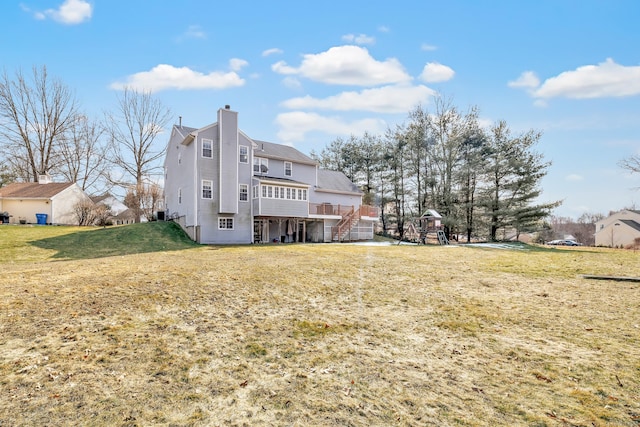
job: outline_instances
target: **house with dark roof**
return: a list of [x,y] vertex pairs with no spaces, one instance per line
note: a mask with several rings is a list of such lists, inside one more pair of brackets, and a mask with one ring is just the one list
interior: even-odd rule
[[164,194],[165,217],[177,221],[195,242],[208,244],[229,243],[302,242],[324,242],[372,239],[378,217],[377,208],[362,205],[362,191],[341,172],[322,170],[316,161],[293,147],[250,138],[238,128],[238,114],[227,106],[218,110],[216,122],[201,128],[195,128],[178,125],[173,127],[167,147],[164,168],[165,173]]
[[77,225],[78,221],[74,210],[76,205],[81,202],[93,203],[87,194],[75,183],[68,182],[62,183],[55,183],[42,176],[38,183],[33,182],[13,183],[0,188],[0,212],[8,213],[8,223],[23,223],[67,225]]
[[596,222],[595,239],[595,245],[599,246],[620,247],[624,248],[637,246],[640,241],[640,210],[635,210],[625,209],[611,215],[608,217]]

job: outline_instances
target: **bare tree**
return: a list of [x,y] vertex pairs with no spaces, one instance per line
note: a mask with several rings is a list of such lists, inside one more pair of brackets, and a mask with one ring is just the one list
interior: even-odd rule
[[70,90],[60,80],[49,78],[46,67],[38,68],[34,66],[32,80],[27,80],[21,71],[16,72],[15,80],[10,79],[6,72],[0,77],[0,138],[5,158],[12,160],[14,170],[21,174],[20,178],[27,181],[37,181],[39,175],[48,174],[56,165],[57,147],[66,131],[72,126],[76,113],[76,102]]
[[96,220],[96,216],[95,207],[94,203],[90,200],[83,200],[76,203],[73,207],[73,212],[75,216],[79,226],[86,226],[94,224]]
[[640,154],[636,154],[622,160],[617,164],[622,168],[627,170],[632,173],[636,173],[640,174]]
[[95,194],[102,193],[108,190],[105,178],[107,168],[109,151],[108,142],[104,137],[104,129],[96,122],[83,115],[77,115],[72,126],[60,145],[60,162],[59,171],[68,181],[75,182],[84,190]]
[[[164,106],[159,100],[153,98],[149,92],[140,92],[126,87],[122,96],[118,98],[118,107],[114,113],[106,113],[106,129],[112,145],[113,155],[112,161],[122,172],[121,178],[111,174],[111,180],[114,184],[127,188],[133,188],[136,192],[144,187],[144,181],[157,172],[161,166],[159,160],[164,156],[164,147],[159,148],[156,143],[156,139],[163,131],[170,118],[170,110]],[[136,218],[136,222],[140,222],[142,211],[140,194],[133,198],[134,202],[133,210]]]

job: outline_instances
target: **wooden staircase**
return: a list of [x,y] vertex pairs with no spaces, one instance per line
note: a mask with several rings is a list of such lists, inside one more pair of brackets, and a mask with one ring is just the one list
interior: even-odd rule
[[350,211],[343,215],[341,220],[332,228],[332,241],[345,241],[345,239],[353,228],[359,222],[360,218],[360,209],[356,210],[352,207]]

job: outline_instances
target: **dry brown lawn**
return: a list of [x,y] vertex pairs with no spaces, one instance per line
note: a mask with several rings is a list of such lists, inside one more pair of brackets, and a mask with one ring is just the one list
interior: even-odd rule
[[586,280],[582,274],[640,275],[640,254],[630,251],[580,248],[524,251],[464,247],[372,246],[341,244],[238,246],[203,248],[78,260],[53,260],[53,252],[39,249],[35,260],[0,259],[0,426],[152,425],[195,426],[636,426],[640,424],[640,283]]

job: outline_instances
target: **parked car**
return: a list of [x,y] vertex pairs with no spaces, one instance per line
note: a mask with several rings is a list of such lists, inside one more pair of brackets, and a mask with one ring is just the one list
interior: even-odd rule
[[546,243],[548,245],[552,245],[571,246],[579,246],[580,244],[573,240],[566,239],[563,239],[559,240],[553,240]]

